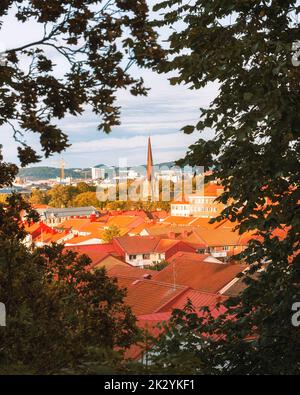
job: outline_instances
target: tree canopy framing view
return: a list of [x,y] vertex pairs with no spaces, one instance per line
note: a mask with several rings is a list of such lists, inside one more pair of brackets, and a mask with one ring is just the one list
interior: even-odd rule
[[[182,132],[199,134],[199,140],[189,147],[185,157],[177,160],[179,165],[204,166],[212,171],[211,179],[220,179],[224,190],[217,200],[226,207],[211,223],[230,221],[242,237],[247,231],[254,234],[247,248],[234,258],[248,264],[248,270],[241,275],[246,287],[239,295],[218,302],[222,313],[217,318],[207,306],[200,315],[191,302],[183,309],[175,309],[159,337],[154,340],[154,351],[150,365],[132,364],[123,359],[124,352],[146,335],[136,325],[136,320],[129,306],[124,303],[126,292],[101,269],[91,273],[85,269],[92,263],[88,257],[66,252],[58,244],[39,248],[24,246],[25,228],[20,226],[22,210],[28,211],[28,221],[38,221],[38,216],[25,198],[14,194],[0,205],[0,298],[12,319],[5,332],[0,327],[0,373],[83,373],[130,372],[180,374],[248,374],[300,374],[300,327],[292,324],[293,304],[300,301],[300,160],[300,69],[293,60],[298,53],[300,4],[295,0],[252,0],[225,2],[221,0],[177,0],[157,1],[150,13],[146,0],[93,1],[89,0],[5,1],[0,5],[0,27],[11,12],[20,24],[31,20],[43,26],[44,36],[19,47],[5,49],[6,62],[0,65],[0,125],[10,124],[15,139],[19,142],[18,154],[22,167],[41,159],[37,152],[26,143],[26,132],[38,133],[44,157],[69,149],[68,135],[54,123],[68,114],[80,116],[88,105],[99,118],[99,129],[109,134],[120,121],[120,109],[116,101],[116,93],[121,89],[129,89],[133,95],[147,95],[143,81],[130,74],[133,63],[168,77],[171,85],[185,85],[190,89],[199,91],[209,83],[218,83],[218,93],[208,108],[201,108],[198,121],[193,125],[178,125]],[[15,164],[6,163],[0,156],[0,187],[11,186],[19,170]],[[64,59],[69,68],[61,79],[57,77],[49,47]],[[106,228],[105,242],[110,243],[121,235],[120,229],[113,225]],[[93,190],[82,190],[81,200],[94,203]],[[60,201],[68,189],[58,186],[62,196],[48,194]],[[206,139],[200,134],[211,128],[215,135]],[[31,61],[27,72],[22,68],[25,57]],[[54,326],[49,327],[49,317],[53,317]],[[77,198],[66,198],[66,205]],[[35,192],[32,198],[43,194]],[[26,329],[26,338],[20,335]]]

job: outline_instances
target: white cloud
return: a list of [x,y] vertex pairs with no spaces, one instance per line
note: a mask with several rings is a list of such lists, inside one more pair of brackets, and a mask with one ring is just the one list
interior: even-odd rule
[[[134,149],[138,149],[147,147],[147,136],[136,136],[128,138],[110,138],[95,140],[74,143],[69,149],[69,153],[83,153],[100,152],[122,150],[127,149],[130,154],[130,150]],[[160,134],[152,135],[151,138],[153,148],[162,149],[168,149],[181,148],[195,141],[196,135],[187,135],[175,133],[161,135]]]
[[[72,145],[63,155],[70,167],[88,167],[98,163],[117,164],[119,157],[128,157],[131,164],[138,164],[145,163],[147,143],[147,136],[151,134],[153,149],[153,153],[156,163],[171,160],[175,160],[183,156],[188,146],[199,138],[199,134],[185,135],[179,131],[185,124],[194,124],[198,120],[200,115],[199,108],[208,106],[217,94],[218,84],[210,84],[198,91],[191,90],[186,86],[170,86],[168,79],[171,76],[159,75],[149,70],[141,70],[134,66],[130,71],[135,77],[143,76],[146,86],[151,88],[147,97],[133,97],[127,89],[117,92],[117,105],[121,105],[121,125],[113,129],[112,133],[108,136],[98,131],[97,127],[101,121],[88,107],[81,117],[68,116],[58,123],[69,136]],[[36,24],[25,24],[20,31],[20,24],[13,18],[9,17],[6,23],[0,31],[0,39],[7,47],[23,44],[40,36],[41,32]],[[16,161],[16,144],[11,137],[12,134],[8,127],[1,127],[1,142],[4,146],[5,160]],[[38,137],[34,136],[28,136],[28,143],[38,148]],[[52,159],[42,161],[41,165],[52,165],[59,155],[55,155]]]

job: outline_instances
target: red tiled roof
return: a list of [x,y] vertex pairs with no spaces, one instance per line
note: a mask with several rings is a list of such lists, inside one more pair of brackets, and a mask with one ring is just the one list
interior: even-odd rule
[[117,248],[121,249],[124,253],[131,254],[141,254],[155,252],[159,253],[163,253],[168,251],[177,245],[182,247],[185,251],[187,247],[192,250],[192,247],[185,245],[182,241],[171,239],[166,238],[162,235],[160,236],[130,236],[116,237],[113,242],[117,244]]
[[143,223],[131,229],[129,232],[130,235],[139,235],[146,227],[145,223]]
[[108,271],[111,270],[117,266],[120,267],[128,267],[128,264],[124,262],[114,255],[108,254],[102,258],[96,265],[92,266],[92,270],[93,269],[105,268],[108,275]]
[[138,321],[142,323],[141,327],[142,325],[143,327],[143,323],[148,322],[153,322],[157,323],[170,320],[171,315],[171,311],[166,311],[168,312],[160,312],[152,313],[144,315],[140,315],[137,317]]
[[49,243],[47,244],[53,243],[57,243],[65,237],[66,237],[66,233],[49,233],[41,232],[38,236],[33,239],[34,243],[39,243],[37,242],[45,243]]
[[117,265],[112,268],[108,271],[108,275],[111,277],[123,277],[123,276],[132,278],[136,279],[143,278],[143,276],[148,275],[153,275],[153,270],[147,270],[137,267],[133,267],[128,264],[127,266],[121,265]]
[[163,239],[159,241],[155,249],[155,252],[161,253],[165,252],[175,245],[179,244],[179,242],[178,240],[168,239]]
[[102,240],[99,236],[93,235],[89,235],[87,236],[76,236],[71,239],[67,240],[65,244],[68,245],[83,245],[80,243],[89,244],[87,245],[96,244],[101,244]]
[[145,219],[148,218],[147,213],[145,211],[141,210],[126,210],[128,211],[123,211],[122,214],[123,215],[136,216],[141,217]]
[[139,216],[127,215],[117,215],[115,216],[109,217],[106,226],[116,226],[120,228],[126,228],[129,230],[141,224],[141,223],[145,223],[143,218]]
[[202,239],[204,244],[208,246],[236,246],[243,245],[241,236],[238,231],[234,231],[230,228],[221,227],[214,229],[207,229],[203,228],[197,231],[197,233]]
[[216,228],[219,223],[210,224],[209,222],[211,219],[212,218],[207,218],[197,217],[199,218],[194,218],[193,223],[192,221],[192,226],[195,227],[199,227],[208,229],[212,229]]
[[169,214],[167,211],[163,210],[159,211],[152,211],[151,214],[153,218],[158,219],[162,219],[166,218]]
[[220,195],[223,191],[224,188],[220,185],[216,183],[211,182],[204,185],[204,195],[207,196],[216,196]]
[[170,230],[171,225],[166,223],[167,224],[159,223],[155,223],[153,224],[148,224],[144,226],[145,231],[151,236],[158,236],[167,235],[169,228]]
[[[218,294],[211,293],[200,291],[193,289],[189,289],[180,296],[175,300],[165,304],[165,305],[160,308],[159,312],[167,312],[173,309],[184,309],[189,299],[198,312],[201,307],[207,306],[211,308],[212,312],[214,311],[216,304],[227,299],[227,298]],[[225,308],[222,308],[222,312],[225,312]],[[218,314],[221,312],[219,310]]]
[[181,225],[188,225],[195,220],[195,217],[188,217],[174,216],[170,216],[168,217],[161,222],[165,224],[167,223]]
[[198,290],[216,293],[231,281],[239,273],[245,270],[246,266],[238,264],[231,264],[215,263],[216,259],[211,259],[211,263],[209,260],[209,256],[195,253],[178,252],[170,258],[168,259],[169,265],[155,275],[153,280],[166,283],[175,283],[178,285],[190,287]]
[[128,291],[127,296],[125,299],[126,303],[131,307],[135,315],[149,314],[158,311],[161,306],[167,302],[172,300],[183,293],[187,288],[180,286],[173,287],[173,285],[150,280],[137,280],[128,287]]
[[[137,318],[137,325],[148,333],[154,339],[158,337],[163,332],[163,328],[157,325],[168,322],[172,314],[172,310],[176,308],[180,309],[184,308],[188,300],[190,300],[195,308],[196,312],[198,316],[203,316],[207,313],[198,310],[203,307],[206,306],[210,307],[211,313],[214,318],[216,318],[221,314],[225,312],[225,308],[221,306],[219,309],[216,309],[216,304],[221,301],[225,300],[226,298],[219,295],[201,292],[192,289],[188,289],[179,296],[161,307],[158,312],[140,315]],[[125,355],[125,359],[134,359],[136,360],[141,357],[145,344],[135,344],[126,351]]]
[[205,248],[206,246],[205,242],[204,241],[201,236],[201,232],[200,230],[196,228],[191,231],[185,231],[181,232],[177,237],[176,235],[176,239],[181,240],[191,245],[195,248]]
[[114,254],[116,253],[114,248],[112,244],[110,243],[106,243],[108,244],[87,245],[73,246],[66,246],[65,249],[68,250],[79,253],[80,254],[85,254],[89,256],[92,261],[92,265],[96,265],[98,263],[110,254]]
[[160,239],[156,237],[150,236],[124,236],[122,237],[118,237],[114,238],[114,240],[119,246],[123,251],[129,254],[139,254],[153,252],[158,243]]
[[73,229],[79,231],[85,226],[86,226],[92,223],[91,222],[90,219],[84,218],[71,218],[67,220],[56,226],[58,228],[69,229]]

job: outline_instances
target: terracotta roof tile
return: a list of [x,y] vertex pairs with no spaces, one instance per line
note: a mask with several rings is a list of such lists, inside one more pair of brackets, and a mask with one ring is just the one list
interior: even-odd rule
[[[216,304],[227,299],[228,298],[217,294],[200,291],[193,289],[189,289],[180,296],[177,299],[166,304],[160,308],[159,312],[167,312],[173,309],[184,309],[184,308],[189,300],[193,305],[196,310],[199,311],[199,309],[205,306],[211,307],[212,312],[215,308]],[[225,312],[225,309],[223,307],[222,312]],[[219,313],[222,311],[220,310],[217,312]]]
[[128,264],[122,261],[118,258],[110,254],[104,253],[103,252],[103,256],[102,260],[100,257],[99,262],[94,265],[93,265],[92,269],[96,269],[104,267],[108,273],[111,269],[112,270],[117,267],[128,267]]
[[96,265],[98,263],[110,254],[115,254],[115,250],[112,244],[108,243],[106,244],[89,245],[67,246],[65,248],[66,250],[70,250],[74,252],[76,252],[80,254],[85,254],[89,256],[92,261],[92,265]]
[[108,271],[108,275],[111,277],[122,277],[126,276],[134,279],[141,279],[146,275],[153,275],[153,270],[148,270],[137,267],[130,266],[129,264],[124,264],[126,265],[117,265],[112,268]]
[[178,240],[167,239],[163,239],[159,241],[155,249],[155,252],[162,253],[167,251],[172,247],[180,243],[179,242]]
[[181,225],[188,225],[195,220],[195,217],[188,217],[174,216],[170,216],[168,217],[162,221],[163,224],[170,223],[170,224]]
[[121,215],[116,215],[118,216],[109,217],[108,222],[107,220],[106,226],[116,226],[120,228],[133,228],[144,222],[143,218],[139,216]]
[[114,241],[120,246],[122,250],[130,254],[148,253],[154,251],[160,239],[156,237],[150,236],[126,236],[122,237],[118,237],[114,238]]
[[170,215],[169,214],[167,211],[163,210],[159,211],[153,211],[151,212],[151,216],[156,219],[163,219]]
[[73,229],[79,231],[83,228],[82,227],[91,224],[90,219],[77,219],[73,218],[75,219],[70,219],[63,222],[56,227],[58,228],[69,229]]
[[209,259],[209,256],[195,253],[178,252],[169,259],[170,264],[154,276],[154,280],[166,283],[174,283],[178,285],[190,287],[199,290],[216,293],[232,280],[239,273],[245,269],[246,265],[215,263],[216,259]]
[[167,284],[155,281],[149,280],[137,280],[128,286],[128,293],[125,299],[126,303],[131,307],[135,315],[148,314],[158,311],[161,306],[175,298],[186,290],[186,287],[179,286],[173,287],[172,284]]
[[141,231],[142,232],[146,227],[147,226],[143,223],[131,229],[129,232],[130,235],[139,235]]
[[88,244],[89,241],[91,245],[92,244],[101,244],[102,242],[102,238],[97,235],[89,235],[85,236],[81,236],[73,237],[73,238],[66,241],[66,245],[79,245],[82,243]]
[[125,236],[119,237],[114,238],[114,242],[120,247],[122,251],[126,252],[128,254],[140,254],[149,253],[153,252],[162,253],[166,252],[172,248],[177,245],[183,246],[182,242],[178,240],[166,238],[162,236]]
[[208,246],[234,246],[241,245],[242,239],[241,235],[236,231],[235,232],[230,228],[221,227],[216,229],[202,229],[198,230],[198,234],[202,239],[204,243]]

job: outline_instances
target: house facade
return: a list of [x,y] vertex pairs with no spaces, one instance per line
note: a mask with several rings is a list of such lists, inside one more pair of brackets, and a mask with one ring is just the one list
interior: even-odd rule
[[167,239],[159,237],[147,236],[126,236],[114,238],[113,243],[118,254],[123,257],[126,262],[135,267],[143,267],[152,266],[162,261],[166,260],[173,255],[180,251],[195,252],[194,248],[184,242],[172,239]]

